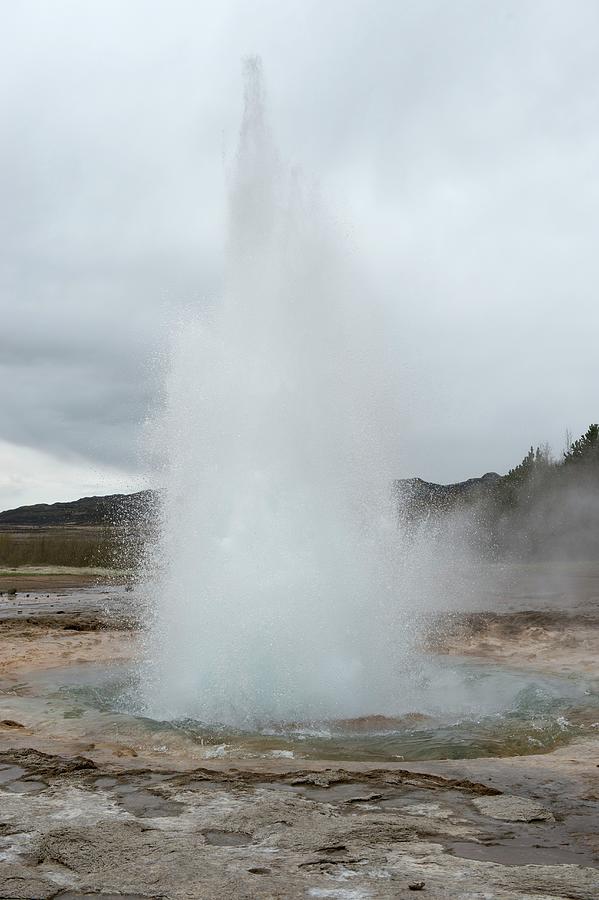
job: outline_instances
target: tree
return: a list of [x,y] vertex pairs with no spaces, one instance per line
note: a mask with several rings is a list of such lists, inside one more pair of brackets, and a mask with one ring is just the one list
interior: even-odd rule
[[541,458],[541,451],[538,446],[536,450],[531,445],[529,451],[520,464],[510,470],[505,478],[509,481],[515,483],[522,483],[529,480],[534,471],[537,464]]
[[570,444],[569,448],[564,453],[564,464],[569,465],[576,464],[595,465],[599,464],[599,424],[591,424],[585,433],[578,439]]

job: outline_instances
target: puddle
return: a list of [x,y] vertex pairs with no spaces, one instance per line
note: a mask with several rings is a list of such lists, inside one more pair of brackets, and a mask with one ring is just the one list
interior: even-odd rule
[[170,817],[179,816],[185,808],[184,804],[174,801],[168,801],[143,792],[139,792],[127,796],[120,800],[121,805],[129,812],[139,818]]
[[7,790],[14,793],[29,794],[39,793],[47,788],[47,784],[30,780],[19,781],[18,779],[5,785]]
[[165,799],[148,791],[141,790],[133,785],[114,790],[122,807],[131,814],[139,818],[169,817],[178,816],[184,811],[185,805],[177,801]]
[[217,830],[207,830],[202,832],[207,843],[214,846],[229,847],[240,847],[247,846],[252,840],[252,836],[241,832],[232,832]]
[[54,896],[54,900],[152,900],[148,895],[130,894],[87,893],[69,892],[64,892]]
[[0,766],[0,786],[14,781],[26,774],[26,770],[18,766]]
[[599,866],[595,857],[558,846],[537,846],[530,844],[523,844],[520,839],[498,843],[453,842],[446,845],[447,849],[451,854],[462,858],[480,861],[492,862],[510,866],[535,865],[547,865],[570,864],[592,866]]

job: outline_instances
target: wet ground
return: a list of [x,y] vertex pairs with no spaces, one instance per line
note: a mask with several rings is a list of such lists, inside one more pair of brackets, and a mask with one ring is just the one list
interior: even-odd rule
[[599,877],[597,797],[564,796],[563,783],[552,782],[553,794],[529,785],[515,797],[485,783],[400,769],[301,767],[280,762],[276,767],[221,768],[213,764],[189,771],[102,767],[85,757],[63,758],[29,750],[0,753],[2,797],[0,897],[32,898],[106,896],[158,898],[267,897],[329,897],[348,898],[409,897],[412,890],[426,890],[426,896],[444,898],[596,898]]
[[14,567],[0,566],[0,597],[10,595],[15,591],[25,594],[29,593],[42,595],[53,594],[81,589],[92,588],[101,584],[120,584],[123,580],[122,573],[116,570],[96,567],[44,566],[31,566]]
[[[108,624],[111,617],[124,616],[130,611],[130,596],[131,592],[127,586],[122,584],[113,585],[93,583],[98,581],[92,570],[92,574],[81,578],[83,583],[75,586],[69,585],[57,588],[53,576],[38,575],[24,576],[23,580],[28,581],[35,578],[37,582],[36,587],[26,587],[19,589],[0,590],[0,622],[10,621],[19,619],[42,623],[46,620],[61,616],[65,617],[64,622],[70,624],[79,619],[99,627]],[[4,577],[13,585],[18,584],[21,588],[20,579]],[[58,575],[59,580],[68,579],[75,576]],[[59,625],[62,623],[57,621],[52,624]]]
[[[494,669],[545,685],[579,685],[583,691],[568,714],[575,727],[550,753],[484,757],[407,761],[344,759],[301,759],[286,743],[258,759],[220,752],[210,755],[195,735],[181,734],[162,742],[134,740],[129,725],[114,729],[118,714],[82,697],[81,669],[126,666],[136,648],[129,592],[112,588],[0,598],[0,898],[214,898],[329,897],[344,900],[415,896],[472,900],[599,898],[599,743],[589,688],[599,675],[598,568],[577,566],[575,572],[539,572],[538,568],[504,572],[504,607],[499,607],[492,578],[487,595],[481,588],[479,609],[452,610],[430,625],[427,651],[461,670]],[[351,722],[354,750],[365,723]],[[422,722],[411,722],[412,734],[422,729]],[[94,715],[107,716],[98,728]]]

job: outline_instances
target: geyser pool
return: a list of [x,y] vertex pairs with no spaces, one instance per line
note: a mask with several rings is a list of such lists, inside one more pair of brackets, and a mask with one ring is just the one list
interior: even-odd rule
[[399,715],[391,719],[376,715],[360,719],[265,724],[261,729],[242,729],[187,718],[159,721],[139,715],[137,683],[139,673],[132,667],[82,665],[30,674],[17,702],[27,710],[29,720],[35,719],[37,705],[43,721],[61,722],[61,733],[109,744],[122,744],[142,752],[156,752],[193,757],[269,758],[276,757],[370,760],[386,761],[508,755],[543,752],[582,734],[599,720],[599,687],[581,678],[564,678],[464,660],[419,657],[417,677],[411,681],[411,691],[406,693]]
[[245,106],[231,186],[225,281],[222,299],[175,328],[166,375],[164,409],[154,424],[152,450],[161,458],[159,536],[145,558],[145,592],[149,598],[145,656],[140,679],[143,709],[153,718],[198,720],[251,727],[263,721],[305,721],[365,715],[375,710],[394,716],[406,682],[406,664],[416,612],[402,592],[398,533],[390,488],[397,473],[397,368],[388,341],[389,326],[363,280],[351,247],[340,238],[338,226],[323,211],[317,195],[284,168],[271,142],[265,116],[260,62],[254,58],[246,62]]

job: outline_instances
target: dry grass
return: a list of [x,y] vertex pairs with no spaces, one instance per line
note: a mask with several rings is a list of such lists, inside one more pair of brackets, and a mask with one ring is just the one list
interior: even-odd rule
[[102,527],[88,526],[82,527],[27,528],[0,531],[0,567],[15,568],[26,566],[57,566],[75,568],[102,568],[119,569],[132,567],[137,551],[136,541],[126,541],[121,529],[114,527]]

